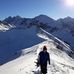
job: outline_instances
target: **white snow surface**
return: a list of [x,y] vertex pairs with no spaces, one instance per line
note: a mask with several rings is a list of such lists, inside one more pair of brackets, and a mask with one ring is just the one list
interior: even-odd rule
[[11,29],[12,28],[14,28],[14,26],[10,25],[11,24],[6,25],[2,23],[0,23],[0,31],[4,31],[4,32]]
[[[22,53],[21,56],[18,58],[5,64],[1,66],[0,67],[0,74],[40,74],[40,70],[39,66],[38,68],[34,65],[36,65],[35,62],[37,58],[39,52],[42,51],[42,48],[45,44],[47,46],[48,50],[49,54],[50,52],[50,57],[51,63],[52,64],[48,65],[48,73],[46,74],[74,74],[74,59],[73,59],[65,52],[57,48],[56,49],[56,44],[54,39],[52,37],[51,39],[49,35],[48,37],[45,30],[44,33],[45,34],[40,34],[39,32],[38,36],[44,39],[45,39],[45,41],[35,45],[29,48],[24,49],[21,51],[22,50],[18,51],[17,55],[16,53],[17,56],[19,52],[23,52]],[[65,44],[63,45],[67,47],[65,48],[69,47]]]

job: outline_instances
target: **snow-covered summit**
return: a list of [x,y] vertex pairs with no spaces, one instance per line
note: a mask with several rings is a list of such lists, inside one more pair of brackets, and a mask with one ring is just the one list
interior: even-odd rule
[[56,21],[55,20],[45,15],[38,15],[40,16],[36,16],[35,19],[41,21],[42,22],[46,22],[47,23],[52,21]]
[[72,18],[68,16],[69,17],[62,18],[57,20],[57,22],[61,23],[69,27],[73,27],[74,29],[74,18]]
[[19,16],[13,16],[15,17],[10,16],[6,18],[2,21],[6,21],[8,23],[12,22],[14,19],[15,21],[21,19],[23,18]]
[[52,27],[55,27],[56,23],[57,22],[53,19],[45,15],[40,15],[34,18],[34,19],[39,21],[40,22],[41,22],[48,25]]

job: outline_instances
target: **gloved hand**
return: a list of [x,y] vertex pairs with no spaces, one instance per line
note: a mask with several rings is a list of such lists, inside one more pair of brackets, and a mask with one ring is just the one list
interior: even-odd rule
[[39,62],[34,62],[37,64],[35,66],[39,67]]
[[37,63],[37,67],[39,67],[39,63],[37,61],[36,65]]

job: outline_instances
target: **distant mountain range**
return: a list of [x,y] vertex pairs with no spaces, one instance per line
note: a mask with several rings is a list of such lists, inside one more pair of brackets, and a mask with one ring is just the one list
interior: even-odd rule
[[55,20],[45,15],[41,15],[37,16],[33,18],[23,18],[19,16],[12,17],[10,16],[2,21],[0,21],[0,31],[4,31],[9,30],[13,28],[28,28],[34,25],[39,26],[37,27],[41,27],[51,33],[55,36],[59,38],[70,45],[73,49],[74,47],[74,18],[69,17],[69,16],[65,18],[61,18],[57,20]]

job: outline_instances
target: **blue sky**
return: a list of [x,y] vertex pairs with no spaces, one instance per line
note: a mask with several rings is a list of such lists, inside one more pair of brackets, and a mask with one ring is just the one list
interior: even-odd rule
[[52,18],[55,19],[56,19],[68,16],[74,17],[74,10],[71,10],[64,6],[64,5],[62,1],[63,0],[0,0],[0,18],[1,20],[9,16],[14,16],[18,15],[24,17],[31,18],[41,14],[47,15]]

